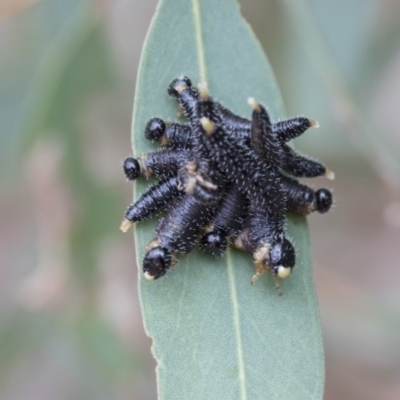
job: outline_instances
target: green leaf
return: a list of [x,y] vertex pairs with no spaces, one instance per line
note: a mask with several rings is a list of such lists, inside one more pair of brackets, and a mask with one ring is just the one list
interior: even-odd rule
[[[249,283],[254,271],[251,255],[231,250],[222,258],[216,260],[195,251],[188,256],[182,256],[176,268],[157,281],[151,282],[144,280],[140,271],[140,295],[146,331],[153,340],[153,353],[158,362],[157,373],[159,399],[286,399],[322,399],[324,375],[323,353],[317,304],[313,282],[306,220],[300,219],[289,221],[288,230],[295,243],[297,254],[297,263],[292,275],[276,292],[271,276],[263,276],[254,286]],[[168,97],[166,89],[170,81],[183,73],[196,82],[207,80],[212,95],[228,108],[241,115],[251,116],[246,100],[250,95],[267,105],[275,119],[284,117],[283,105],[273,74],[257,40],[240,14],[237,2],[232,0],[217,3],[210,0],[169,0],[160,2],[149,32],[142,56],[136,92],[133,120],[134,153],[139,154],[156,148],[144,139],[144,127],[149,118],[156,116],[169,120],[177,113],[176,101]],[[140,224],[135,235],[139,269],[145,252],[145,246],[154,236],[154,220]],[[141,193],[149,184],[138,182],[135,193]]]

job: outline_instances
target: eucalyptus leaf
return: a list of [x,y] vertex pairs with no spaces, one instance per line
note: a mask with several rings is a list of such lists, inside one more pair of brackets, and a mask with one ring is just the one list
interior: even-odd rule
[[[142,278],[141,267],[146,245],[154,236],[154,220],[142,223],[134,228],[140,279],[140,296],[146,331],[153,340],[152,351],[158,362],[157,373],[159,399],[271,399],[300,400],[321,399],[323,394],[324,372],[322,341],[315,291],[313,283],[308,234],[305,219],[299,218],[288,222],[288,233],[294,240],[297,256],[296,266],[291,277],[276,291],[271,276],[264,276],[251,286],[250,279],[254,272],[251,255],[230,249],[223,258],[214,259],[196,251],[187,256],[182,256],[176,267],[159,280],[150,282]],[[166,87],[172,79],[182,74],[189,76],[193,82],[207,81],[212,96],[234,112],[248,117],[252,114],[246,100],[250,95],[267,106],[275,119],[284,118],[284,109],[273,74],[260,46],[246,22],[241,17],[236,0],[217,2],[210,0],[170,0],[160,1],[143,50],[136,90],[132,130],[135,155],[157,148],[144,139],[144,129],[147,121],[155,116],[172,121],[177,111],[176,101],[167,95]],[[135,186],[137,196],[149,185],[139,181]]]

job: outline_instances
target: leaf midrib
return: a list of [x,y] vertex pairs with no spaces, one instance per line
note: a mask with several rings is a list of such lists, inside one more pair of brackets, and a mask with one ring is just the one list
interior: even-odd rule
[[231,257],[231,251],[228,247],[226,254],[229,281],[233,313],[233,318],[235,333],[237,344],[238,370],[238,375],[241,394],[241,400],[247,400],[246,384],[246,380],[244,364],[243,348],[242,343],[240,322],[239,311],[239,305],[236,287],[236,279],[235,275],[234,268]]
[[[246,380],[241,332],[240,322],[239,307],[235,275],[232,259],[231,251],[228,247],[226,254],[226,259],[231,297],[233,316],[233,321],[237,351],[238,373],[238,379],[240,390],[240,396],[241,400],[247,400]],[[205,58],[205,50],[203,40],[201,16],[199,0],[192,0],[192,7],[194,22],[199,68],[200,80],[207,83],[207,70]]]
[[199,72],[201,81],[206,82],[207,80],[207,71],[205,59],[205,53],[203,39],[201,19],[201,16],[199,0],[192,0],[192,8],[194,21],[196,41],[197,50],[199,66]]

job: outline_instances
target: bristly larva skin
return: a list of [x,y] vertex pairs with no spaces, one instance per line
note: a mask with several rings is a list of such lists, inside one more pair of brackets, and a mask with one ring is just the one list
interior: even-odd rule
[[[285,277],[289,274],[295,263],[294,249],[290,242],[285,238],[283,227],[283,215],[286,210],[287,202],[285,192],[282,186],[279,168],[284,166],[284,158],[283,144],[272,130],[270,119],[266,110],[252,99],[253,115],[251,126],[250,141],[252,149],[257,157],[252,156],[251,153],[240,147],[223,129],[218,109],[206,93],[205,96],[200,89],[200,99],[197,108],[191,106],[191,120],[196,119],[196,111],[206,137],[204,141],[211,158],[217,161],[217,165],[230,180],[236,179],[240,188],[244,193],[248,192],[250,199],[249,216],[245,230],[246,236],[241,239],[246,250],[254,254],[257,274],[261,275],[269,266],[279,277]],[[281,249],[281,257],[272,257],[268,250],[260,259],[259,252],[266,246],[277,255],[276,249]],[[219,245],[214,231],[211,236],[203,238],[202,242],[203,248],[207,248],[206,238],[210,238]],[[243,164],[233,165],[230,160],[241,159]]]
[[274,132],[282,142],[287,142],[298,137],[304,133],[308,129],[312,127],[318,128],[319,126],[318,122],[309,119],[304,117],[298,117],[287,120],[278,122],[273,125],[274,129]]
[[235,237],[243,230],[246,215],[246,211],[248,207],[248,200],[235,185],[231,185],[226,191],[219,208],[215,216],[212,221],[207,233],[200,239],[199,245],[204,252],[213,256],[222,256],[226,249],[228,244],[228,236]]
[[293,176],[299,178],[309,178],[321,176],[326,175],[328,171],[324,165],[314,160],[305,157],[298,154],[292,149],[288,146],[284,144],[283,149],[285,153],[284,158],[284,171]]
[[[219,168],[229,181],[235,182],[243,195],[248,195],[250,200],[248,221],[245,225],[246,237],[244,249],[252,253],[255,259],[257,274],[260,275],[269,268],[280,277],[287,277],[294,265],[295,257],[284,254],[275,262],[287,262],[288,264],[271,265],[273,257],[268,252],[260,258],[257,256],[262,248],[267,246],[271,249],[279,248],[289,254],[294,254],[294,249],[290,242],[286,239],[284,231],[284,215],[287,205],[286,196],[279,171],[280,161],[283,157],[282,147],[273,133],[268,115],[263,107],[252,101],[253,111],[251,134],[251,141],[252,151],[233,141],[229,134],[225,132],[220,121],[217,108],[208,95],[200,91],[200,99],[196,107],[192,109],[191,119],[196,123],[200,122],[200,126],[194,126],[193,132],[203,136],[203,145],[211,158],[216,162],[216,168]],[[202,240],[203,248],[207,248]],[[239,159],[242,163],[235,163]]]
[[211,163],[205,160],[199,159],[197,157],[196,161],[190,161],[183,166],[178,173],[178,177],[186,193],[193,196],[202,203],[208,205],[214,205],[220,201],[223,194],[225,183],[222,175],[217,170],[213,169]]
[[173,200],[184,195],[184,191],[179,186],[179,181],[176,176],[174,176],[167,179],[163,180],[152,186],[144,193],[140,196],[138,200],[128,208],[125,215],[125,219],[131,223],[139,222],[152,217],[158,214],[169,206]]
[[[281,121],[274,124],[269,121],[269,117],[264,107],[255,102],[260,109],[260,114],[267,120],[271,127],[267,135],[263,138],[260,130],[254,133],[255,127],[252,128],[252,121],[237,116],[217,103],[213,101],[213,115],[220,123],[227,136],[228,136],[238,144],[250,146],[255,150],[262,151],[263,147],[268,147],[268,142],[271,142],[272,135],[274,144],[274,152],[269,151],[268,154],[275,155],[273,162],[277,162],[281,163],[280,167],[286,172],[295,177],[314,177],[326,175],[329,179],[333,179],[332,172],[327,170],[322,164],[299,155],[284,143],[299,136],[311,127],[319,128],[319,124],[315,121],[302,117],[298,117],[284,121]],[[196,106],[199,101],[199,91],[191,86],[185,87],[181,80],[177,79],[170,84],[171,88],[175,85],[179,86],[180,94],[177,89],[173,92],[184,112],[192,122],[196,120]],[[177,130],[175,132],[175,139],[184,133]],[[203,116],[210,117],[207,113],[203,110]],[[178,140],[182,143],[187,137]],[[261,119],[260,123],[267,123]],[[188,137],[188,140],[193,139]]]
[[277,170],[280,168],[284,167],[285,154],[283,150],[282,143],[279,139],[277,134],[273,131],[271,121],[268,113],[264,107],[258,103],[253,97],[247,100],[253,109],[251,127],[251,139],[250,141],[252,150],[256,153],[259,158],[268,164],[268,167]]
[[198,244],[205,252],[214,256],[222,256],[229,244],[252,254],[256,272],[250,282],[255,282],[264,272],[271,271],[278,287],[279,279],[288,277],[295,265],[296,257],[294,247],[286,235],[284,220],[287,211],[300,215],[307,215],[314,211],[325,213],[331,208],[333,194],[325,187],[316,191],[292,178],[308,178],[320,176],[333,179],[335,175],[322,164],[301,155],[290,148],[286,143],[302,134],[309,128],[319,126],[316,121],[303,117],[298,117],[276,123],[272,122],[267,109],[251,97],[247,100],[252,108],[252,118],[248,119],[237,115],[212,99],[204,82],[194,87],[189,78],[182,76],[169,83],[168,93],[177,100],[180,113],[188,118],[188,124],[168,122],[156,117],[149,120],[145,128],[145,138],[159,144],[161,149],[144,154],[137,158],[129,157],[124,161],[123,167],[126,178],[133,181],[141,176],[147,178],[154,176],[160,180],[154,184],[127,210],[120,229],[125,232],[133,223],[153,217],[163,211],[167,212],[155,229],[157,237],[146,248],[147,252],[143,261],[143,271],[146,279],[153,280],[163,276],[178,259],[179,254],[187,254]]
[[133,180],[140,176],[148,177],[155,176],[161,178],[172,176],[177,174],[180,169],[192,158],[191,151],[182,149],[180,151],[172,149],[160,149],[143,155],[137,159],[129,156],[124,162],[124,171],[126,176],[129,180]]
[[160,149],[160,150],[148,153],[144,156],[143,161],[144,171],[142,172],[146,177],[146,174],[153,175],[161,178],[173,175],[176,175],[179,170],[190,160],[192,156],[190,152],[185,150],[180,151],[172,149]]
[[[215,209],[200,202],[190,195],[187,195],[174,204],[169,210],[167,216],[160,221],[156,229],[157,235],[157,239],[149,244],[152,248],[145,254],[143,265],[143,271],[147,279],[151,280],[156,279],[165,274],[170,267],[174,257],[176,258],[179,253],[185,254],[190,252],[196,244],[198,235],[210,218],[212,218]],[[153,247],[151,243],[155,243],[158,245]]]
[[214,215],[215,209],[200,202],[190,194],[183,197],[170,208],[168,214],[159,223],[156,229],[157,235],[160,241],[161,246],[180,253],[187,254],[195,246],[198,234],[212,217]]

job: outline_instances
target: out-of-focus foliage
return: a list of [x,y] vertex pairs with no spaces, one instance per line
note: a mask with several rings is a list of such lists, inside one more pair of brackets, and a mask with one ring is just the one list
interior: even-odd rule
[[3,0],[1,4],[0,5],[0,21],[5,18],[7,18],[19,13],[25,9],[30,7],[36,4],[42,0]]
[[[136,290],[136,269],[131,237],[120,235],[118,227],[124,208],[131,200],[131,185],[125,185],[118,163],[130,152],[130,126],[135,70],[141,45],[155,6],[155,1],[88,2],[80,0],[46,0],[22,13],[0,20],[0,141],[1,213],[0,238],[0,399],[156,399],[154,366],[143,331]],[[279,83],[289,115],[304,114],[319,120],[321,128],[306,135],[297,144],[297,148],[326,160],[338,177],[333,184],[337,206],[328,216],[310,216],[312,246],[324,333],[327,367],[326,399],[398,400],[400,393],[399,250],[399,204],[370,166],[383,140],[394,155],[400,155],[398,107],[400,88],[400,5],[398,1],[346,0],[312,0],[306,2],[310,20],[318,32],[357,106],[376,125],[377,143],[367,161],[350,142],[347,130],[332,103],[332,94],[319,69],[319,50],[311,58],[307,46],[280,0],[249,0],[242,3],[242,12],[254,28],[268,54]],[[388,166],[378,165],[379,175],[384,175]]]
[[[102,178],[104,151],[97,152],[96,141],[105,135],[100,131],[97,138],[95,128],[102,126],[91,121],[101,113],[106,117],[108,110],[95,110],[101,97],[116,90],[118,81],[112,68],[109,43],[104,27],[104,11],[89,2],[51,0],[30,11],[30,15],[20,15],[15,18],[29,25],[15,28],[16,33],[35,43],[38,54],[28,54],[27,65],[19,66],[15,72],[11,63],[4,67],[16,82],[1,80],[6,89],[2,92],[4,131],[2,154],[5,167],[2,171],[9,185],[4,188],[12,196],[12,175],[24,180],[28,190],[22,191],[25,197],[18,211],[26,226],[35,232],[32,244],[28,247],[29,255],[28,274],[18,286],[13,296],[20,308],[3,317],[0,332],[1,370],[1,383],[5,393],[23,393],[22,388],[13,388],[13,378],[20,367],[26,368],[30,361],[43,359],[43,380],[57,358],[59,369],[71,383],[59,398],[115,398],[117,393],[132,390],[140,357],[130,345],[131,337],[123,338],[116,328],[111,326],[107,318],[119,318],[112,314],[121,310],[107,310],[107,304],[100,304],[110,296],[119,302],[118,281],[108,282],[106,276],[112,274],[104,269],[116,268],[112,258],[105,259],[104,247],[109,248],[121,214],[121,203],[117,185]],[[102,264],[104,276],[98,275]],[[122,299],[122,306],[126,305],[129,299]],[[118,158],[113,164],[118,168]],[[36,35],[37,43],[31,37]]]

